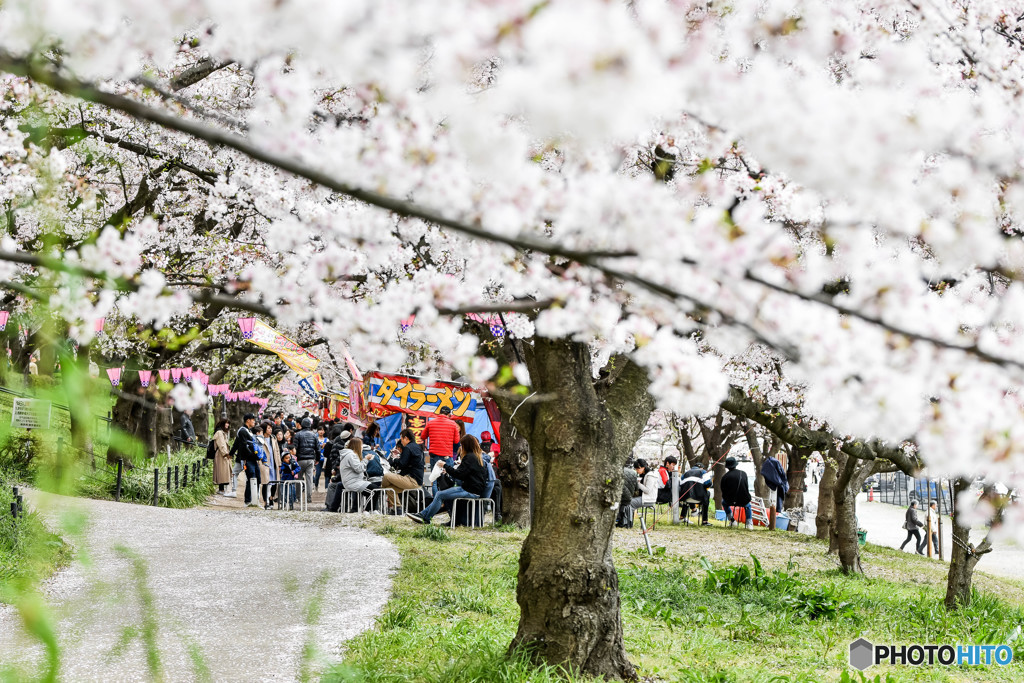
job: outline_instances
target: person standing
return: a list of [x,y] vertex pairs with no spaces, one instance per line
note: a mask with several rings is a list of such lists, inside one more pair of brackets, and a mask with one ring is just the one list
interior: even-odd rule
[[324,468],[325,460],[324,448],[328,442],[327,438],[325,437],[326,427],[323,423],[317,426],[317,438],[318,452],[315,469],[314,478],[314,491],[318,491],[320,478]]
[[389,502],[397,502],[400,491],[416,489],[422,487],[423,467],[424,459],[422,449],[415,441],[415,434],[409,429],[405,429],[401,432],[399,441],[401,450],[400,454],[389,461],[394,471],[384,472],[381,487],[394,493],[388,494]]
[[726,458],[725,465],[727,472],[722,478],[720,483],[723,506],[725,507],[730,528],[736,525],[735,513],[737,508],[744,508],[745,513],[746,529],[753,529],[752,519],[751,498],[747,474],[737,467],[738,463],[736,457],[730,456]]
[[776,492],[776,512],[780,514],[783,510],[784,502],[789,489],[789,484],[787,475],[779,460],[773,456],[770,456],[765,459],[762,465],[761,473],[768,488]]
[[225,488],[231,480],[232,463],[229,455],[230,449],[228,438],[230,420],[218,420],[213,438],[215,451],[213,478],[220,494],[225,495]]
[[279,443],[273,432],[273,424],[265,421],[261,426],[261,438],[267,458],[264,482],[262,490],[265,509],[275,503],[278,490],[277,485],[268,483],[279,480],[282,460]]
[[312,503],[311,497],[313,486],[313,470],[318,457],[319,449],[316,435],[311,431],[312,421],[309,417],[303,417],[301,424],[301,429],[294,436],[292,440],[296,460],[301,469],[302,477],[305,482],[307,503]]
[[249,484],[251,479],[255,479],[258,486],[260,481],[259,457],[256,444],[255,437],[251,430],[255,427],[256,417],[251,413],[246,413],[243,419],[243,424],[238,430],[230,453],[235,456],[237,461],[241,464],[246,478],[244,501],[246,506],[254,506],[258,504],[252,501],[252,488]]
[[901,545],[900,550],[904,549],[906,545],[912,538],[916,539],[915,544],[915,549],[918,554],[924,554],[922,549],[923,543],[920,532],[923,523],[919,519],[917,513],[917,508],[918,504],[916,500],[911,502],[907,510],[905,520],[903,527],[907,532],[907,537]]
[[931,500],[929,504],[929,508],[927,513],[928,525],[928,531],[931,535],[932,550],[934,555],[938,555],[939,549],[939,519],[937,507],[937,501]]
[[[449,466],[453,462],[452,457],[455,445],[459,438],[459,429],[455,422],[448,417],[451,412],[451,408],[445,406],[440,409],[440,415],[428,422],[421,435],[422,440],[427,446],[429,457],[429,468],[432,469],[439,460],[444,460]],[[438,492],[436,481],[432,485],[433,496],[437,496]]]
[[181,440],[186,446],[190,446],[194,445],[196,440],[194,427],[190,418],[192,411],[188,410],[181,413],[181,425],[180,430],[181,436]]

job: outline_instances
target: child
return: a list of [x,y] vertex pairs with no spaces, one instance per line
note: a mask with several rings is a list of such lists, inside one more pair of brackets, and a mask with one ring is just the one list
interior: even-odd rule
[[[280,477],[281,481],[290,481],[299,479],[301,475],[301,467],[294,461],[293,456],[290,452],[286,451],[282,453],[282,464],[280,470]],[[297,495],[297,487],[293,486],[287,486],[288,496],[289,510],[293,510]]]

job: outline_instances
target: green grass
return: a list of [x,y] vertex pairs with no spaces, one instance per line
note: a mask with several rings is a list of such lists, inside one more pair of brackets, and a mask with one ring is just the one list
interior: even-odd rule
[[[213,495],[217,488],[212,479],[212,465],[200,470],[198,479],[193,479],[190,468],[188,486],[181,486],[184,480],[182,476],[192,463],[205,461],[205,450],[191,447],[173,454],[152,459],[144,459],[131,468],[125,467],[122,473],[121,501],[152,505],[154,469],[160,469],[158,506],[173,508],[185,508],[203,505],[209,496]],[[116,488],[116,466],[98,462],[98,468],[95,472],[85,466],[79,480],[78,494],[86,497],[114,500]],[[179,468],[179,487],[175,489],[172,476],[172,489],[168,493],[166,471],[167,466]]]
[[[949,615],[941,606],[944,587],[936,576],[938,564],[867,547],[864,562],[900,574],[908,570],[907,579],[845,577],[821,559],[825,547],[809,537],[796,541],[808,564],[775,554],[758,571],[754,560],[701,563],[688,545],[699,541],[704,548],[750,542],[764,555],[779,547],[780,534],[738,532],[721,529],[680,529],[663,526],[656,533],[670,545],[652,558],[616,538],[615,562],[619,570],[626,647],[641,676],[664,681],[840,681],[845,672],[853,682],[862,679],[847,667],[848,644],[862,635],[875,643],[1002,643],[1024,620],[1018,590],[1009,590],[1005,599],[981,592],[969,609]],[[389,521],[378,526],[399,548],[403,563],[393,582],[393,596],[373,629],[347,642],[344,662],[329,671],[323,680],[371,682],[428,681],[526,681],[579,680],[552,669],[534,669],[520,659],[506,659],[506,648],[514,634],[518,617],[515,593],[518,554],[523,532],[445,531],[446,543],[420,529]],[[873,667],[867,680],[916,681],[1016,681],[1024,679],[1023,649],[1015,650],[1015,664],[1007,668]]]
[[27,510],[16,520],[11,516],[10,505],[13,499],[12,485],[16,481],[0,469],[0,602],[8,602],[15,587],[36,582],[49,576],[58,568],[67,564],[71,557],[71,548],[44,526],[36,514]]

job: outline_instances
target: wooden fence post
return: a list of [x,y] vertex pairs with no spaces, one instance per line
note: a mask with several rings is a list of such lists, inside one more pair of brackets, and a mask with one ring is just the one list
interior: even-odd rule
[[118,502],[120,501],[122,486],[123,464],[123,460],[119,459],[117,462],[116,485],[115,496],[115,501]]
[[175,465],[174,468],[174,486],[175,490],[179,490],[179,466]]
[[158,505],[159,486],[160,473],[158,468],[154,468],[154,480],[153,501],[153,505],[156,506]]

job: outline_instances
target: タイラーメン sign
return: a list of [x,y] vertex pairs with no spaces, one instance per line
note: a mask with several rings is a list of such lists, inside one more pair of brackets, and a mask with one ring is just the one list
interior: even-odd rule
[[473,421],[480,396],[467,386],[444,382],[426,382],[419,378],[400,375],[390,375],[373,372],[366,374],[364,388],[366,408],[375,412],[398,412],[429,417],[440,415],[443,407],[449,408],[453,419],[469,422]]

